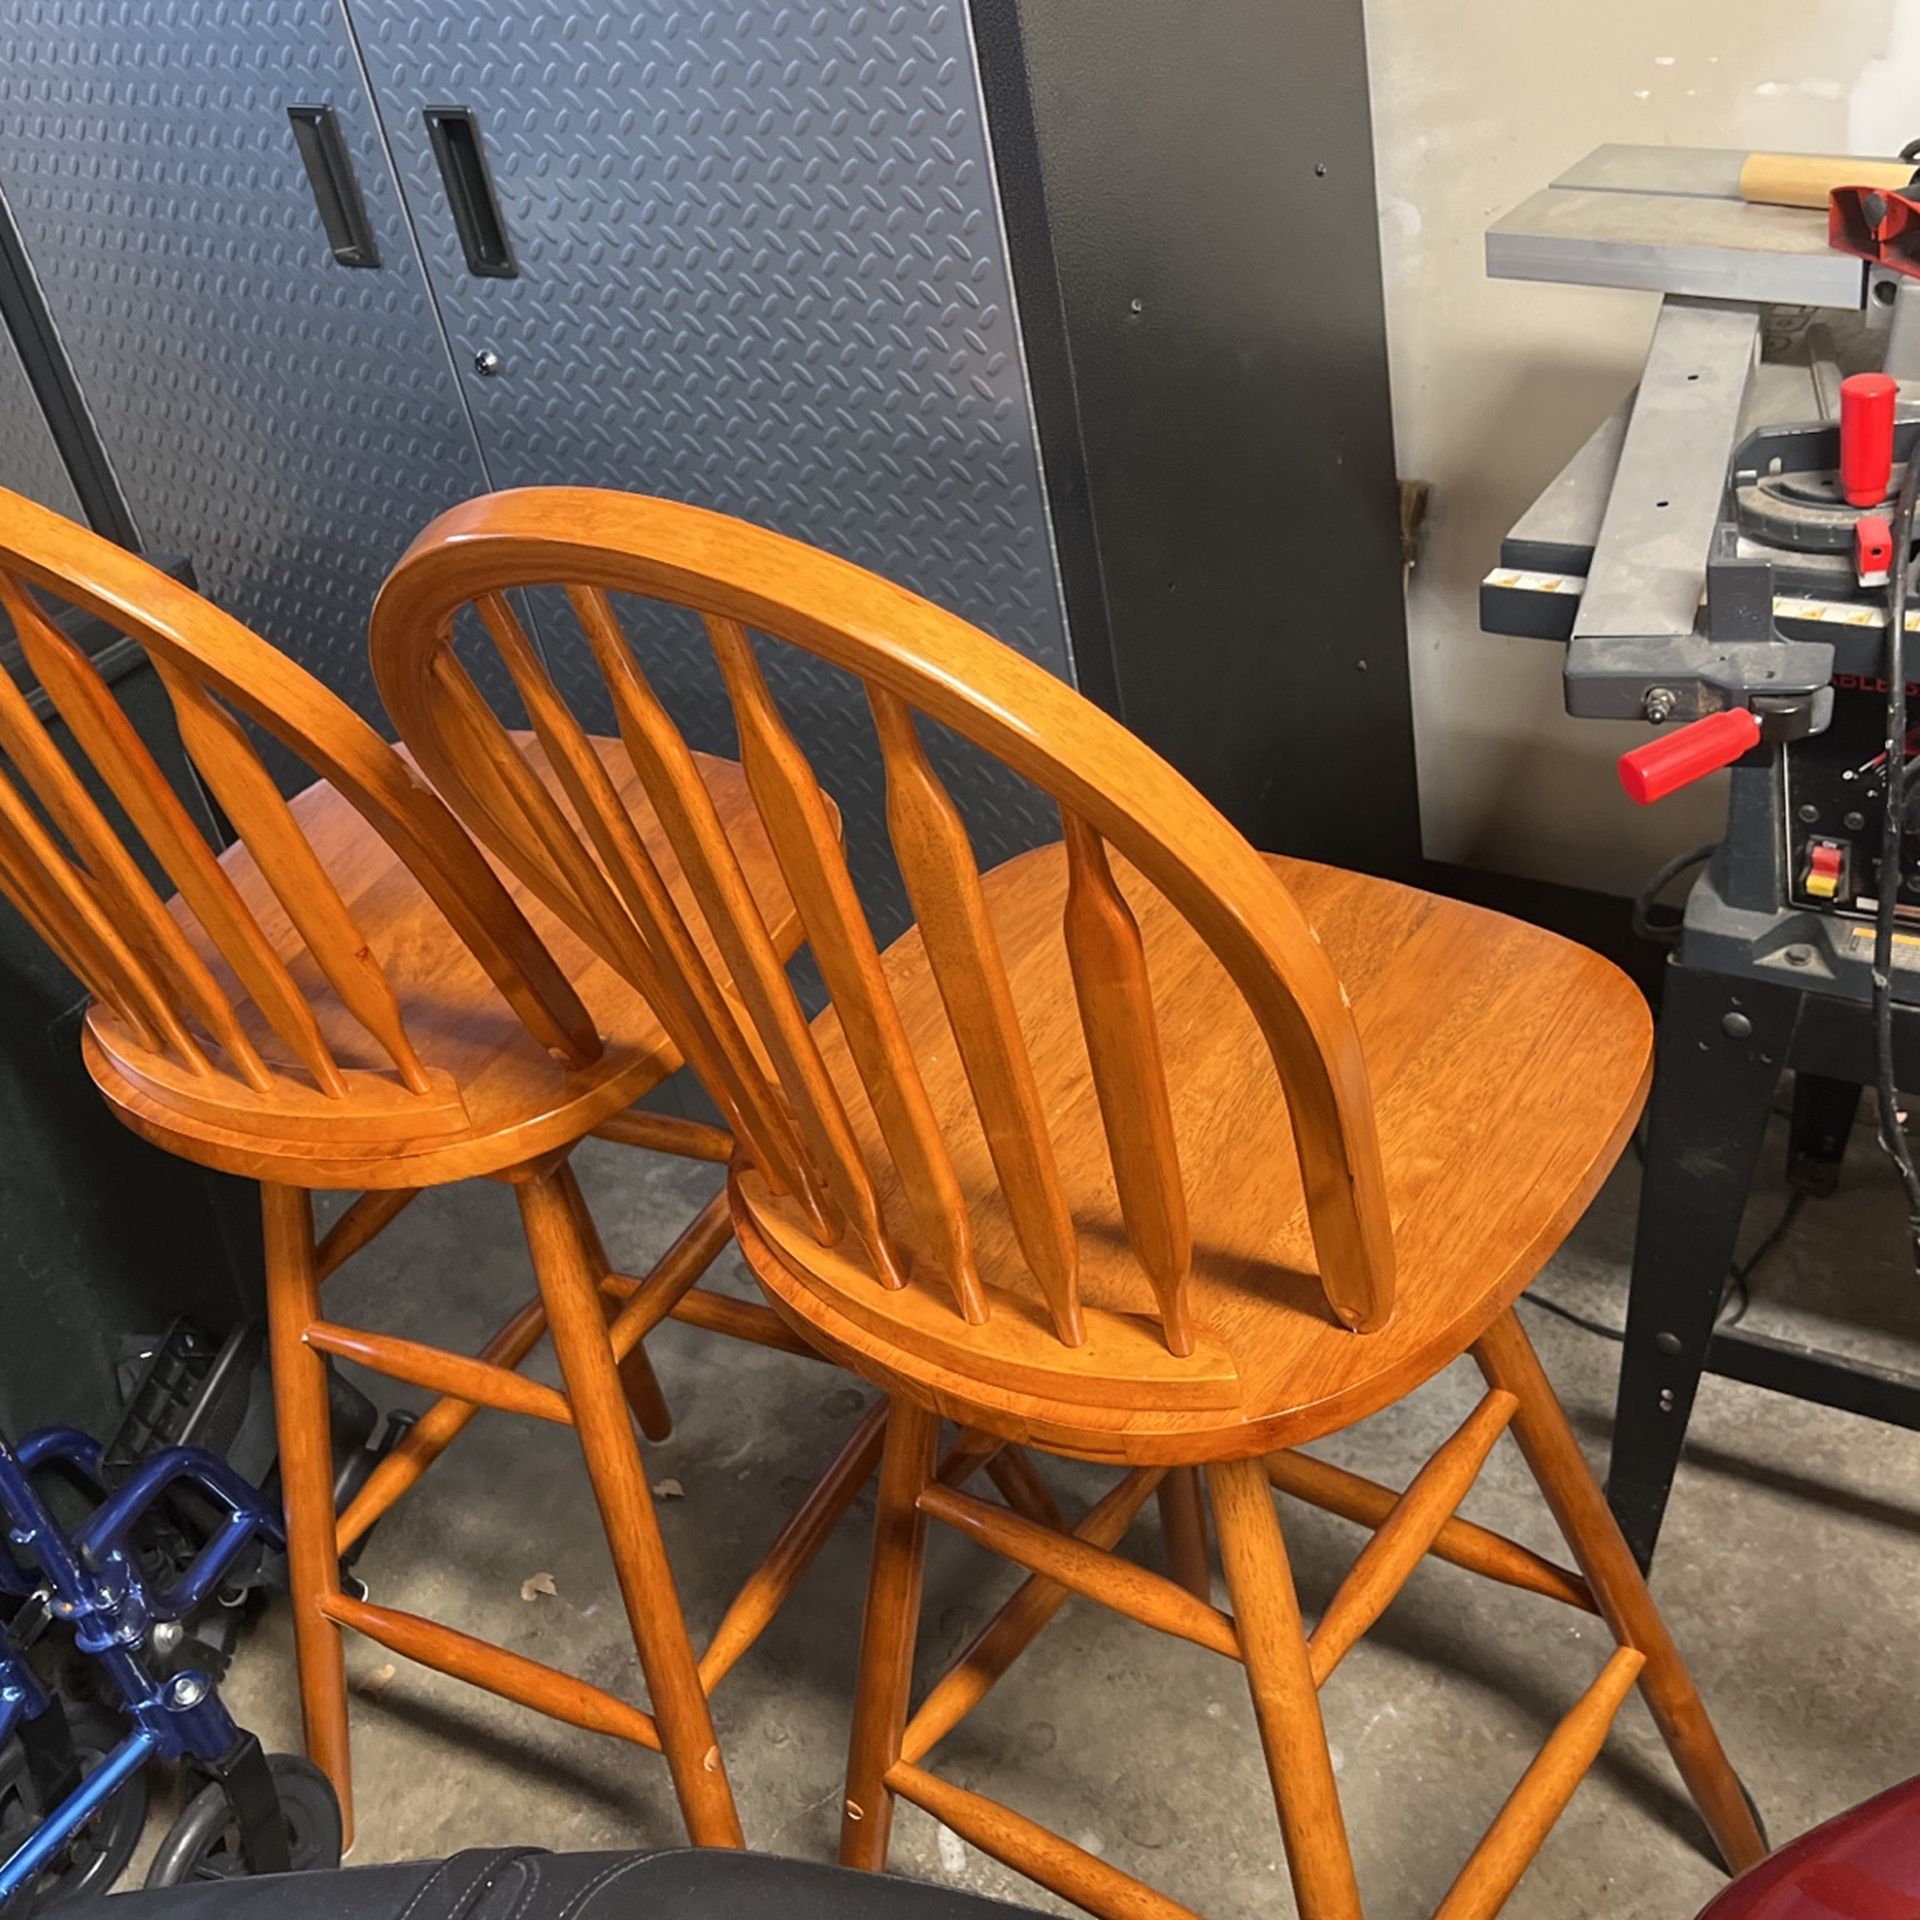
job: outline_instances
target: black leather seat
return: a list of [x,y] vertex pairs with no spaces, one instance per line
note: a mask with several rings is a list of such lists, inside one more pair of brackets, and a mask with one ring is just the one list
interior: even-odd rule
[[447,1859],[251,1879],[239,1878],[76,1902],[61,1909],[62,1920],[763,1920],[1016,1920],[1030,1911],[953,1889],[755,1853],[709,1850],[554,1854],[527,1847],[467,1851]]

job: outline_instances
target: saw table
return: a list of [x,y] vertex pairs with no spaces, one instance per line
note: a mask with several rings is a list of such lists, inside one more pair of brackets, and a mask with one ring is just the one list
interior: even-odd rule
[[[1743,201],[1740,152],[1611,146],[1600,148],[1488,230],[1486,260],[1492,276],[1654,291],[1663,295],[1640,381],[1513,527],[1480,591],[1483,628],[1564,644],[1566,709],[1576,716],[1643,719],[1659,731],[1622,766],[1628,789],[1651,798],[1692,773],[1732,761],[1726,833],[1691,892],[1664,984],[1608,1494],[1636,1556],[1650,1562],[1702,1373],[1720,1374],[1920,1430],[1920,1378],[1717,1323],[1779,1079],[1796,1073],[1789,1170],[1807,1191],[1831,1190],[1862,1086],[1874,1082],[1870,969],[1884,807],[1885,554],[1873,545],[1886,508],[1860,505],[1841,475],[1841,395],[1891,414],[1892,480],[1920,437],[1920,281],[1829,247],[1825,213]],[[1901,891],[1894,992],[1898,1084],[1920,1088],[1920,890],[1910,877]],[[1920,614],[1908,613],[1905,660],[1911,681]],[[1920,870],[1920,835],[1901,864]]]

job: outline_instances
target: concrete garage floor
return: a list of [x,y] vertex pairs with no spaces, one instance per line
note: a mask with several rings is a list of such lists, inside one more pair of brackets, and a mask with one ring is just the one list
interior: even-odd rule
[[[1920,1768],[1919,1438],[1726,1382],[1707,1383],[1662,1545],[1655,1587],[1777,1840]],[[943,1772],[1008,1800],[1216,1920],[1262,1920],[1291,1904],[1258,1744],[1236,1667],[1075,1601],[935,1759]],[[1324,1696],[1363,1891],[1372,1920],[1427,1915],[1551,1724],[1599,1669],[1607,1644],[1598,1623],[1429,1561]],[[660,1758],[564,1727],[401,1662],[350,1636],[361,1863],[518,1841],[560,1849],[673,1846],[682,1838]],[[453,1621],[638,1698],[639,1678],[587,1487],[567,1431],[486,1413],[376,1534],[360,1567],[376,1599]],[[828,1368],[668,1324],[651,1344],[678,1426],[648,1457],[652,1477],[684,1488],[661,1512],[697,1641],[856,1418],[869,1390]],[[717,1721],[750,1844],[804,1858],[832,1857],[870,1505],[864,1498],[781,1619],[718,1693]],[[1723,1882],[1637,1700],[1508,1908],[1514,1916],[1690,1916]],[[1863,1127],[1840,1196],[1808,1205],[1756,1285],[1751,1323],[1893,1358],[1920,1336],[1920,1287],[1903,1268],[1898,1206]],[[331,1287],[329,1303],[347,1321],[475,1345],[529,1290],[511,1196],[479,1183],[424,1198]],[[714,1187],[714,1171],[589,1144],[578,1163],[616,1261],[642,1271]],[[1463,1366],[1321,1452],[1398,1484],[1472,1405],[1478,1377]],[[1638,1175],[1629,1159],[1539,1286],[1618,1324]],[[1013,1571],[936,1529],[921,1652],[922,1681],[946,1662],[1017,1580]],[[1534,1309],[1527,1320],[1596,1465],[1603,1463],[1618,1349]],[[270,1747],[298,1744],[290,1637],[277,1607],[242,1649],[227,1694]],[[893,1849],[898,1870],[1046,1906],[1045,1896],[906,1806]],[[1286,1502],[1283,1513],[1308,1614],[1326,1601],[1362,1535],[1334,1518]],[[1557,1554],[1512,1445],[1502,1442],[1464,1511]],[[1083,1502],[1104,1482],[1095,1471],[1047,1463],[1062,1497]],[[1772,1223],[1781,1201],[1772,1183],[1755,1196],[1748,1239]],[[1127,1544],[1151,1563],[1159,1551],[1151,1505]],[[554,1595],[523,1601],[522,1581],[550,1572]],[[731,1255],[720,1283],[748,1285]]]

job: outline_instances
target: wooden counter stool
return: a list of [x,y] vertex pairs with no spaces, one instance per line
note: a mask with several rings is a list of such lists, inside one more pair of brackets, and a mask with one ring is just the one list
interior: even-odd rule
[[[218,609],[132,555],[26,500],[0,492],[0,602],[39,685],[91,766],[68,763],[16,682],[0,666],[0,889],[91,991],[83,1054],[98,1087],[128,1126],[172,1153],[261,1182],[270,1330],[301,1690],[309,1748],[352,1817],[342,1625],[399,1653],[567,1721],[665,1752],[692,1839],[736,1846],[742,1837],[705,1697],[771,1618],[878,1458],[883,1408],[865,1421],[737,1598],[700,1664],[689,1643],[628,1410],[657,1438],[668,1414],[641,1341],[667,1315],[808,1352],[773,1313],[693,1286],[731,1236],[725,1195],[716,1196],[649,1276],[612,1273],[566,1156],[591,1131],[651,1149],[724,1162],[732,1143],[721,1129],[626,1109],[681,1065],[681,1050],[630,981],[626,951],[580,899],[508,889],[408,763],[316,680]],[[413,1483],[483,1405],[576,1427],[647,1683],[651,1712],[502,1648],[341,1591],[338,1557]],[[329,1321],[319,1306],[319,1283],[424,1189],[478,1175],[514,1184],[540,1289],[475,1358]],[[240,839],[216,859],[92,666],[52,617],[61,603],[99,616],[146,650],[170,696],[184,745]],[[327,1404],[327,1355],[353,1360],[439,1396],[336,1519]],[[797,939],[793,909],[735,763],[701,757],[696,777],[776,949]],[[595,742],[638,842],[671,857],[617,741]],[[249,739],[248,722],[324,778],[284,801]],[[536,754],[513,790],[528,819],[559,818]],[[320,1188],[362,1193],[316,1246],[310,1195]],[[550,1327],[565,1392],[514,1371]]]
[[[536,582],[565,584],[639,770],[711,929],[718,970],[671,912],[648,935],[713,1021],[713,1088],[745,1107],[730,1187],[743,1252],[791,1324],[891,1395],[844,1810],[843,1859],[881,1867],[896,1794],[1055,1891],[1115,1920],[1183,1911],[1113,1865],[924,1765],[1072,1590],[1245,1664],[1300,1912],[1310,1920],[1358,1915],[1361,1907],[1317,1692],[1428,1551],[1604,1618],[1617,1646],[1501,1809],[1439,1910],[1449,1920],[1493,1914],[1514,1886],[1637,1683],[1724,1857],[1739,1869],[1765,1852],[1751,1809],[1512,1308],[1613,1165],[1643,1102],[1649,1059],[1648,1011],[1627,979],[1591,953],[1500,916],[1350,873],[1257,854],[1192,788],[1114,721],[1014,652],[894,585],[788,540],[688,506],[587,491],[528,491],[469,502],[429,527],[383,589],[374,618],[374,667],[396,723],[452,806],[532,885],[538,861],[623,860],[623,815],[580,785],[584,839],[542,854],[497,833],[485,785],[501,754],[498,727],[448,695],[448,622],[463,603]],[[732,699],[747,778],[834,1004],[809,1025],[793,1003],[681,744],[614,620],[615,592],[698,610]],[[878,955],[813,775],[772,701],[749,630],[821,657],[865,682],[887,774],[890,832],[919,926]],[[908,1696],[929,1518],[1015,1561],[1032,1576],[912,1713]],[[1486,1377],[1486,1397],[1399,1495],[1293,1450],[1390,1406],[1465,1352]],[[922,749],[916,712],[970,739],[1058,802],[1065,840],[978,875],[960,816]],[[978,1451],[1006,1441],[1121,1468],[1121,1479],[1074,1528],[1053,1527],[955,1488],[936,1463],[941,1415]],[[1203,1467],[1233,1613],[1111,1551],[1164,1473]],[[1453,1516],[1491,1447],[1510,1428],[1580,1568],[1576,1574]],[[1311,1633],[1301,1620],[1272,1487],[1371,1525],[1372,1537]],[[523,654],[515,676],[550,757],[589,768],[584,738]]]

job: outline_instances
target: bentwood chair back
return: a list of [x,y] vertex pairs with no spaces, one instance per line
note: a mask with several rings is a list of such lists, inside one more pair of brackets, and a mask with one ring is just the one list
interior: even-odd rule
[[[919,1764],[1073,1589],[1246,1664],[1301,1912],[1313,1920],[1358,1913],[1358,1890],[1316,1692],[1428,1551],[1606,1617],[1618,1647],[1494,1823],[1441,1909],[1449,1920],[1491,1913],[1513,1886],[1637,1680],[1728,1860],[1743,1866],[1763,1849],[1747,1803],[1511,1308],[1619,1155],[1646,1092],[1650,1022],[1632,985],[1593,954],[1500,917],[1360,876],[1258,855],[1196,791],[1115,721],[1015,652],[892,584],[790,540],[690,506],[589,491],[548,489],[477,499],[432,524],[383,587],[373,622],[374,671],[401,734],[458,814],[532,892],[638,936],[630,963],[738,1135],[730,1187],[742,1252],[788,1321],[891,1395],[844,1814],[843,1859],[880,1866],[896,1794],[1058,1891],[1112,1916],[1179,1912],[1137,1879]],[[832,1004],[809,1022],[732,866],[676,727],[624,633],[614,597],[631,594],[697,615],[731,699],[742,765]],[[760,648],[797,647],[861,682],[885,771],[889,835],[918,925],[881,954],[850,879],[818,779],[772,696]],[[634,842],[584,732],[510,614],[508,592],[560,585],[699,909],[689,921]],[[1026,1566],[1033,1577],[911,1716],[907,1694],[929,1517]],[[1488,1381],[1481,1405],[1400,1497],[1291,1450],[1387,1406],[1468,1351]],[[1133,1469],[1071,1532],[961,1492],[935,1455],[941,1414],[979,1436]],[[921,729],[930,720],[1004,763],[1057,805],[1063,839],[983,874]],[[1233,1611],[1108,1552],[1162,1477],[1204,1467]],[[1453,1510],[1509,1425],[1581,1565],[1576,1574],[1456,1519]],[[1376,1528],[1309,1638],[1273,1509],[1273,1485]],[[452,652],[453,622],[477,605],[573,812],[540,802],[512,741]]]
[[[681,1065],[679,1046],[623,972],[536,896],[503,881],[410,764],[310,674],[193,592],[112,544],[30,502],[0,492],[0,602],[40,691],[31,695],[0,667],[0,889],[92,993],[82,1048],[94,1081],[124,1123],[172,1152],[262,1183],[268,1307],[298,1655],[309,1751],[331,1777],[352,1822],[342,1628],[562,1719],[666,1753],[691,1836],[702,1844],[739,1845],[740,1832],[706,1696],[754,1640],[873,1466],[880,1423],[869,1420],[752,1577],[699,1663],[685,1629],[632,1425],[663,1438],[671,1420],[642,1341],[667,1313],[786,1347],[801,1344],[769,1312],[693,1285],[731,1238],[726,1199],[718,1194],[649,1276],[613,1272],[566,1156],[588,1133],[721,1162],[732,1144],[720,1129],[627,1108]],[[650,1711],[489,1642],[341,1591],[340,1559],[485,1406],[577,1428],[650,1695]],[[319,1284],[425,1188],[474,1175],[513,1184],[541,1289],[475,1357],[339,1323],[320,1311]],[[61,605],[97,615],[146,652],[166,689],[187,754],[239,836],[224,854],[210,848],[90,661],[58,624]],[[334,1357],[366,1365],[436,1396],[343,1512],[336,1516],[326,1370]],[[794,913],[736,765],[702,758],[694,772],[778,952],[796,940]],[[249,729],[320,778],[286,800]],[[515,1371],[551,1330],[564,1392]],[[311,1192],[363,1190],[317,1242]],[[35,710],[43,697],[58,711],[92,774],[64,758]],[[669,854],[628,771],[629,831]],[[154,869],[179,890],[163,900]]]

